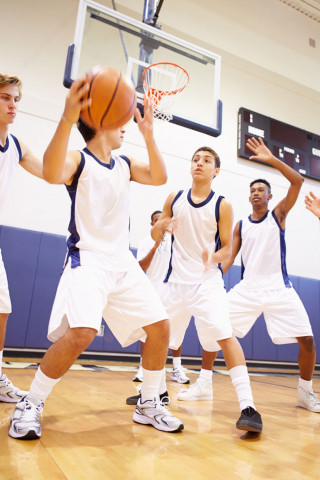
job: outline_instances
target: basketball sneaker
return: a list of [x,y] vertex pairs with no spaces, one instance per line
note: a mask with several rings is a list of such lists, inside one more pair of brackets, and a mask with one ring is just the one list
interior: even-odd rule
[[143,373],[142,366],[140,365],[137,372],[132,379],[135,382],[143,382]]
[[9,432],[10,436],[16,439],[26,440],[30,440],[37,439],[41,437],[41,425],[39,421],[39,418],[42,414],[44,404],[41,402],[37,405],[32,402],[25,396],[16,406],[15,411],[12,417]]
[[247,430],[245,431],[260,433],[262,430],[262,426],[263,426],[260,414],[253,408],[251,407],[247,407],[246,409],[242,410],[241,415],[236,423],[236,427],[241,430]]
[[[137,405],[139,399],[141,399],[141,393],[138,393],[140,394],[130,397],[129,396],[126,400],[126,404],[131,405]],[[161,403],[165,404],[163,405],[167,405],[170,403],[170,399],[169,395],[167,391],[163,392],[165,393],[159,395]]]
[[188,384],[190,383],[190,379],[185,375],[184,369],[182,366],[178,366],[180,367],[173,368],[170,378],[173,381],[183,384]]
[[15,403],[19,402],[22,398],[26,396],[28,392],[24,391],[21,390],[14,386],[10,380],[9,380],[5,374],[0,375],[0,402]]
[[208,382],[197,379],[197,381],[186,390],[180,392],[177,396],[177,400],[188,401],[209,400],[213,400],[213,392],[212,381]]
[[312,412],[320,413],[320,402],[316,394],[312,391],[310,392],[303,389],[302,387],[298,386],[298,393],[297,406],[303,408],[304,408]]
[[176,418],[160,401],[158,397],[153,400],[149,400],[142,402],[139,398],[133,417],[133,421],[137,423],[147,425],[151,425],[155,428],[161,431],[168,432],[179,432],[183,430],[184,426],[183,422]]

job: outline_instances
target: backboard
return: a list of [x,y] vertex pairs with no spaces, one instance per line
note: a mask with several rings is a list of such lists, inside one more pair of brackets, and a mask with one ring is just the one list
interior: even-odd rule
[[178,64],[188,72],[190,77],[189,84],[174,106],[172,123],[216,137],[221,134],[222,118],[222,103],[219,96],[221,56],[164,32],[158,28],[136,20],[90,0],[80,0],[74,38],[74,43],[69,46],[64,77],[64,85],[69,88],[73,80],[82,75],[96,65],[104,65],[116,68],[129,76],[132,80],[136,88],[139,109],[143,110],[143,95],[142,74],[145,68],[151,64],[161,62],[170,62]]

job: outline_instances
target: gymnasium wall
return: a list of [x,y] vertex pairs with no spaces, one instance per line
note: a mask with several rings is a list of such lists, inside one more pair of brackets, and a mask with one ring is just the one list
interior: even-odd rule
[[[252,163],[237,157],[237,112],[240,107],[245,107],[309,131],[319,135],[320,87],[320,31],[318,22],[294,10],[280,0],[225,0],[202,0],[195,5],[194,0],[165,0],[159,21],[163,30],[222,55],[221,98],[223,105],[222,136],[214,138],[173,125],[159,124],[155,125],[155,136],[166,163],[168,172],[168,183],[160,187],[143,186],[133,183],[131,190],[131,246],[136,247],[141,239],[148,234],[150,213],[161,207],[170,191],[188,187],[190,183],[190,157],[197,147],[207,144],[217,150],[222,160],[221,174],[214,180],[213,188],[230,200],[234,209],[235,221],[250,213],[248,185],[253,178],[264,177],[271,181],[274,198],[270,203],[270,209],[286,194],[288,182],[271,168]],[[62,84],[67,49],[73,38],[78,4],[78,0],[29,0],[25,2],[13,0],[2,7],[0,19],[2,49],[0,70],[20,76],[24,84],[20,111],[10,131],[24,141],[41,157],[52,136],[62,112],[67,91]],[[36,240],[67,235],[70,202],[64,186],[50,185],[30,175],[19,167],[0,219],[0,224],[22,230]],[[298,200],[287,221],[287,263],[289,273],[295,277],[305,279],[315,285],[320,280],[319,221],[304,208],[304,195],[311,190],[320,195],[320,183],[306,178]],[[143,140],[135,123],[128,124],[126,138],[120,153],[127,153],[147,162],[147,155]],[[119,11],[141,20],[144,1],[114,0]],[[21,258],[21,247],[11,252],[19,261],[14,272],[28,283],[28,272],[25,268],[26,258]],[[70,148],[81,148],[84,144],[75,127],[70,138]],[[48,308],[41,295],[33,305],[34,309]],[[310,301],[314,312],[319,310],[319,301],[311,296]],[[102,0],[102,4],[112,8],[112,0]],[[16,308],[24,309],[18,296]],[[311,37],[315,42],[315,48],[308,45]],[[197,78],[198,85],[201,90],[201,78]],[[31,289],[29,301],[35,297]],[[37,313],[33,321],[40,321]],[[53,270],[60,267],[49,264]],[[237,257],[236,266],[241,263]]]

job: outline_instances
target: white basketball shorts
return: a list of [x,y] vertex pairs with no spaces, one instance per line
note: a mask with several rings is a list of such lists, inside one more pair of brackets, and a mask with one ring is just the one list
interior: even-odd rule
[[255,290],[247,286],[242,281],[229,291],[228,295],[230,318],[234,333],[238,337],[243,338],[249,331],[259,316],[263,313],[269,335],[275,344],[284,344],[297,342],[296,337],[309,336],[313,336],[311,325],[306,311],[301,301],[294,288],[288,288],[284,287],[276,290]]
[[159,291],[161,298],[169,316],[170,324],[170,338],[169,347],[175,350],[181,346],[186,331],[192,315],[194,317],[199,340],[203,348],[208,351],[217,351],[221,349],[217,341],[232,337],[232,329],[229,317],[227,296],[222,279],[214,284],[198,284],[194,285],[170,283],[164,283]]
[[71,268],[69,261],[60,280],[51,314],[48,330],[48,340],[55,342],[65,334],[68,328],[87,327],[99,330],[103,318],[121,345],[125,347],[141,339],[145,340],[146,334],[142,327],[169,318],[158,295],[138,263],[133,271],[125,272],[119,272],[109,271],[96,266],[88,265]]
[[7,277],[3,261],[2,259],[1,250],[0,251],[0,313],[5,313],[9,314],[12,310],[9,292]]

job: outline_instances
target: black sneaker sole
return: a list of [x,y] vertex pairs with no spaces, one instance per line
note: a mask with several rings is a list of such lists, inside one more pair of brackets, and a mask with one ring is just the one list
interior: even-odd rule
[[236,427],[241,430],[243,430],[256,433],[261,433],[262,429],[262,424],[258,424],[246,421],[236,422]]
[[31,430],[24,436],[18,436],[20,437],[13,436],[9,434],[11,437],[12,438],[19,440],[34,440],[39,439],[41,435],[37,435],[35,431]]

